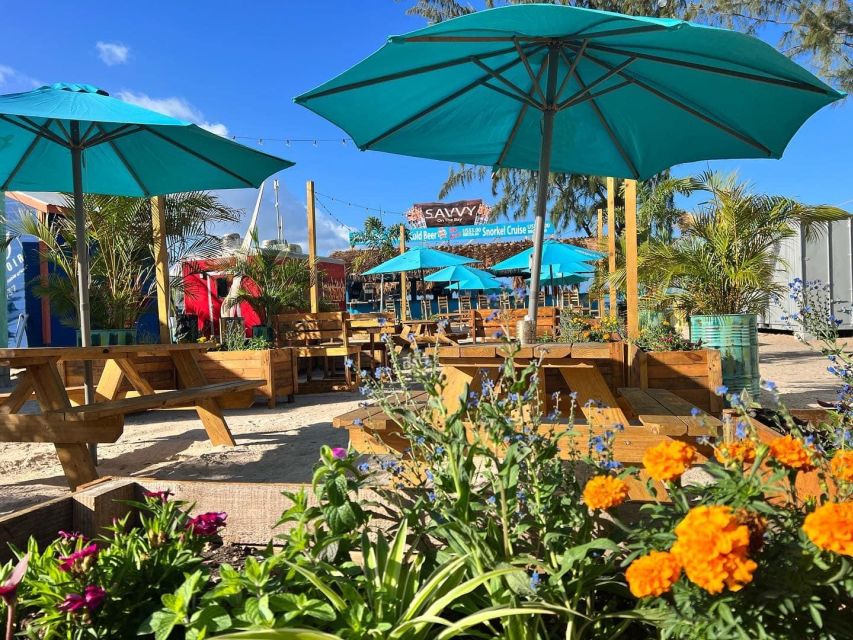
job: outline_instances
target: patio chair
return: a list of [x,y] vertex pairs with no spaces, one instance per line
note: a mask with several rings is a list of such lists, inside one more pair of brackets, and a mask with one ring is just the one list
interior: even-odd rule
[[350,344],[351,330],[347,321],[349,314],[342,312],[321,312],[319,313],[298,313],[282,314],[275,317],[279,346],[286,346],[294,348],[298,359],[308,359],[307,372],[307,380],[311,382],[313,358],[320,357],[325,359],[324,366],[325,372],[329,374],[329,358],[340,357],[347,359],[355,357],[354,367],[344,366],[347,385],[353,386],[352,369],[356,370],[356,380],[361,369],[361,344]]
[[472,302],[470,296],[461,296],[458,298],[459,304],[459,310],[460,314],[469,314],[472,309]]

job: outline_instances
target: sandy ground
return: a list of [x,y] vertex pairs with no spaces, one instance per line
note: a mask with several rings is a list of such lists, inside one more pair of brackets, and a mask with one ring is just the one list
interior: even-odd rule
[[[356,408],[361,398],[358,394],[297,395],[295,404],[282,404],[273,410],[257,404],[253,409],[226,412],[228,422],[237,442],[234,448],[212,447],[193,410],[156,411],[127,417],[124,433],[118,443],[99,445],[101,475],[266,482],[309,482],[320,445],[347,446],[347,431],[332,428],[332,417]],[[819,354],[785,334],[761,334],[760,339],[761,369],[763,378],[776,382],[786,403],[791,407],[809,407],[818,399],[832,401],[836,395],[834,379],[826,370],[827,361]],[[51,444],[0,444],[0,514],[68,493],[64,476]]]

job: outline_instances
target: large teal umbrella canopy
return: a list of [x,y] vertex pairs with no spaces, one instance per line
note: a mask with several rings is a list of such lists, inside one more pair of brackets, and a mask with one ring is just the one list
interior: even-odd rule
[[473,259],[438,250],[427,248],[414,248],[364,272],[363,275],[374,275],[414,271],[466,264],[477,261]]
[[[603,254],[582,247],[553,240],[543,241],[541,262],[543,274],[548,271],[545,267],[552,265],[565,265],[575,270],[593,268],[583,263],[594,262],[604,257]],[[530,270],[531,258],[533,251],[533,246],[512,256],[492,266],[491,269],[495,271],[520,270]]]
[[289,167],[294,163],[249,148],[184,121],[137,106],[109,96],[106,92],[89,85],[57,83],[28,92],[0,96],[0,190],[75,192],[71,154],[76,148],[82,152],[82,188],[87,193],[130,196],[145,196],[208,189],[255,188],[271,174]]
[[[107,92],[90,85],[58,83],[27,92],[0,96],[0,190],[64,191],[74,193],[80,330],[82,346],[90,346],[88,278],[88,253],[83,206],[83,192],[113,195],[147,196],[196,190],[256,187],[268,176],[294,163],[253,150],[209,132],[195,125],[110,97]],[[85,383],[87,402],[92,400],[91,365],[87,362]]]
[[[295,99],[346,130],[360,148],[481,165],[537,170],[539,178],[534,234],[533,287],[537,289],[547,200],[547,175],[551,171],[642,179],[679,163],[716,158],[779,158],[792,135],[813,112],[843,96],[767,44],[748,35],[677,20],[631,16],[560,5],[522,4],[473,13],[390,39],[381,49],[342,74]],[[530,296],[530,319],[535,322],[537,297]]]
[[484,277],[454,282],[446,288],[452,290],[461,291],[495,291],[500,289],[504,286],[502,282],[493,277],[488,278]]

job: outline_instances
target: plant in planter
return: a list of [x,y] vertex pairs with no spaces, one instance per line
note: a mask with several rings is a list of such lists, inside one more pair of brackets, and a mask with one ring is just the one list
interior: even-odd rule
[[243,302],[247,303],[260,317],[263,326],[255,328],[254,336],[265,339],[271,343],[275,343],[275,329],[272,324],[274,316],[290,311],[306,311],[309,307],[309,299],[308,292],[312,282],[311,268],[306,259],[291,257],[287,251],[276,248],[264,248],[260,246],[257,234],[254,234],[249,252],[244,255],[238,256],[235,264],[227,270],[233,277],[240,279],[239,288],[224,301],[223,306],[226,311]]
[[556,341],[562,343],[605,342],[616,341],[620,339],[622,328],[619,320],[608,316],[601,318],[594,318],[575,313],[565,311],[560,314],[560,321]]
[[[86,195],[84,201],[90,256],[90,301],[92,326],[101,332],[95,344],[115,342],[124,343],[135,341],[135,323],[149,305],[155,292],[150,199],[142,198],[96,195]],[[63,215],[55,215],[45,222],[34,213],[28,212],[9,226],[15,234],[35,237],[47,247],[46,256],[53,269],[46,281],[36,280],[31,284],[36,295],[49,298],[54,310],[66,325],[79,326],[77,314],[77,277],[74,250],[76,236],[73,218]],[[170,259],[174,263],[189,255],[205,255],[212,250],[217,239],[206,232],[205,224],[239,220],[239,212],[224,205],[214,195],[203,192],[191,192],[166,196],[166,238]],[[72,210],[73,204],[69,198],[65,209]]]
[[774,282],[779,242],[796,235],[798,226],[806,238],[822,233],[830,222],[848,218],[848,213],[837,207],[822,205],[806,205],[787,198],[753,193],[749,185],[738,181],[736,176],[706,173],[697,180],[697,189],[707,193],[710,198],[697,211],[684,219],[681,237],[672,242],[653,242],[647,247],[640,265],[643,282],[657,282],[656,295],[662,300],[674,300],[675,304],[691,316],[691,337],[721,351],[724,383],[733,391],[747,389],[756,396],[759,384],[756,315],[765,311],[774,297],[785,293],[785,287]]
[[645,351],[689,351],[703,348],[701,341],[694,342],[686,338],[680,333],[667,321],[663,321],[642,328],[638,337],[632,341],[636,346]]

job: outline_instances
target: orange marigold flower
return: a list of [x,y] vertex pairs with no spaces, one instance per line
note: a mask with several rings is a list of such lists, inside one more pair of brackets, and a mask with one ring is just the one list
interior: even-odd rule
[[659,444],[646,450],[643,457],[644,466],[652,478],[659,481],[667,481],[672,480],[680,476],[688,469],[695,459],[697,451],[691,446],[678,440],[665,440]]
[[712,594],[720,593],[725,587],[735,592],[752,580],[752,574],[757,567],[756,563],[748,558],[750,535],[748,527],[739,523],[735,513],[729,506],[695,506],[675,528],[677,539],[671,550],[681,563],[687,576],[691,581]]
[[806,517],[803,525],[803,529],[812,542],[821,549],[848,556],[853,556],[853,503],[849,502],[839,503],[828,502],[817,509]]
[[748,464],[754,462],[756,455],[756,448],[753,441],[745,439],[735,441],[722,443],[714,449],[715,458],[722,464],[738,463],[743,464]]
[[598,475],[589,480],[584,489],[582,497],[584,503],[591,509],[607,509],[621,504],[628,496],[628,486],[626,482],[616,477],[604,475]]
[[802,440],[791,435],[786,436],[775,439],[769,445],[771,455],[779,462],[790,469],[802,471],[810,471],[814,469],[813,458],[814,450],[806,447]]
[[853,483],[853,450],[838,450],[832,459],[830,465],[830,470],[833,476],[838,480],[849,483]]
[[668,552],[653,551],[647,555],[637,558],[630,564],[625,573],[631,593],[638,598],[661,595],[668,592],[679,577],[681,572],[681,563],[673,554]]

